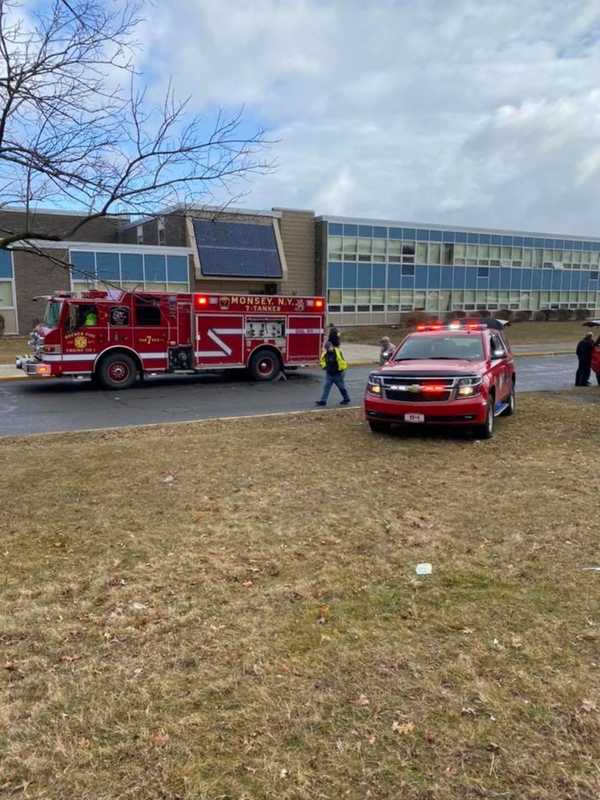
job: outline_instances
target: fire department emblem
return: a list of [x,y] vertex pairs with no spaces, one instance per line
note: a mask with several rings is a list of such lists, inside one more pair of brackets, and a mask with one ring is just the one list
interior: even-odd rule
[[230,298],[228,297],[220,297],[219,301],[220,309],[223,310],[228,310],[230,306]]
[[305,305],[304,300],[295,300],[295,310],[300,312],[305,310]]
[[84,350],[87,346],[88,342],[87,341],[87,337],[84,335],[78,335],[74,337],[74,347],[78,350]]

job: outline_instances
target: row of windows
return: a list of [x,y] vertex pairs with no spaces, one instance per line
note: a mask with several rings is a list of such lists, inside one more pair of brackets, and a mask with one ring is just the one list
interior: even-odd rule
[[179,284],[178,291],[184,291],[183,286],[187,287],[189,282],[188,269],[188,261],[187,256],[150,254],[82,251],[71,251],[70,258],[74,282],[86,282],[105,281],[112,284],[144,288],[156,287],[163,288],[171,284]]
[[554,271],[530,269],[486,267],[449,267],[435,266],[349,263],[345,262],[329,262],[327,273],[327,285],[329,289],[352,288],[410,288],[425,289],[429,288],[456,289],[501,289],[521,291],[526,290],[584,291],[599,289],[599,271]]
[[453,231],[425,229],[413,227],[407,228],[350,224],[328,223],[328,236],[337,236],[429,242],[436,242],[480,244],[537,248],[600,251],[600,241],[593,242],[588,240],[557,238],[543,238],[530,236]]
[[559,308],[576,309],[595,309],[600,307],[600,292],[539,292],[469,291],[434,291],[428,292],[387,290],[357,290],[328,290],[328,311],[333,312],[389,312],[421,310],[442,311],[483,309],[494,310],[501,308],[525,310],[534,310]]
[[560,263],[565,268],[577,268],[600,264],[600,252],[587,250],[575,251],[560,249],[526,248],[513,246],[427,243],[373,239],[330,237],[328,248],[328,260],[369,261],[387,261],[391,263],[414,263],[476,265],[534,266],[551,268]]

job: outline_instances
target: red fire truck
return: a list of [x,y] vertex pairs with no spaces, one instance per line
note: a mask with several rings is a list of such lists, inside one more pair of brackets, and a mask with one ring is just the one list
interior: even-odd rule
[[35,328],[30,339],[31,355],[17,358],[16,366],[28,374],[43,377],[93,377],[105,388],[121,390],[132,386],[138,376],[163,373],[194,373],[210,370],[248,369],[253,379],[259,381],[273,380],[285,367],[296,367],[318,362],[324,330],[325,303],[322,297],[198,293],[182,294],[131,292],[112,289],[105,291],[94,290],[77,294],[63,292],[48,297],[43,321]]

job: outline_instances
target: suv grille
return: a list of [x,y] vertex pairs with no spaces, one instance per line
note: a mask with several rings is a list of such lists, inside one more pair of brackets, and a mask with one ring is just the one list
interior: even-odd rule
[[[410,375],[397,376],[382,376],[381,380],[383,385],[385,398],[389,400],[409,402],[434,402],[447,401],[455,397],[455,389],[461,376],[453,377],[446,376],[442,377]],[[440,387],[440,391],[428,391],[427,387],[435,387]]]

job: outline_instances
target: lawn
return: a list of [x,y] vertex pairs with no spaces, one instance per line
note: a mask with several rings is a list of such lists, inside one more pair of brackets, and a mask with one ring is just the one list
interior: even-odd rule
[[29,336],[0,336],[0,364],[10,363],[14,363],[15,357],[21,355],[27,354],[29,351],[28,343]]
[[[115,800],[315,800],[512,798],[590,800],[600,794],[600,574],[583,568],[598,565],[596,418],[590,405],[547,396],[523,398],[516,418],[499,421],[494,441],[478,443],[467,435],[372,436],[355,410],[92,434],[53,435],[1,441],[0,458],[3,504],[0,645],[0,797]],[[419,561],[434,565],[430,577],[415,576]]]
[[[581,322],[557,322],[524,322],[514,323],[506,329],[509,340],[513,345],[532,344],[548,344],[559,343],[574,347],[576,343],[588,329],[583,327]],[[388,335],[394,343],[398,343],[406,331],[402,328],[393,328],[389,326],[365,326],[359,327],[342,328],[341,333],[343,342],[354,343],[377,344],[383,335]]]

